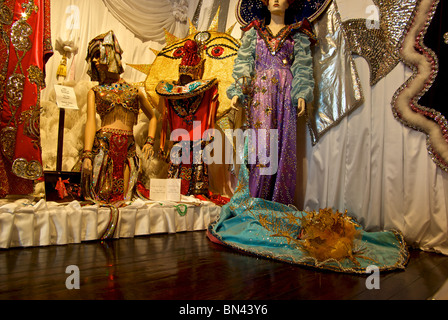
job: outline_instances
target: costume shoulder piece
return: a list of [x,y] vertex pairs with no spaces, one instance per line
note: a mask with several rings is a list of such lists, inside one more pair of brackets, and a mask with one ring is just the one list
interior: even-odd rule
[[265,24],[263,21],[257,20],[252,21],[250,24],[242,28],[245,32],[253,28],[257,30],[258,35],[263,39],[272,55],[276,55],[276,54],[280,49],[283,45],[286,39],[291,35],[297,32],[300,32],[306,35],[310,39],[311,44],[315,44],[317,42],[317,38],[314,33],[308,20],[304,19],[303,21],[283,27],[278,33],[277,35],[273,35],[269,28]]
[[280,42],[282,42],[292,33],[301,32],[308,36],[312,44],[317,43],[317,38],[308,19],[305,18],[301,21],[287,26],[280,30],[280,31],[275,37],[271,34],[269,30],[265,25],[263,21],[259,20],[254,20],[249,24],[241,28],[245,32],[253,28],[255,28],[264,39],[270,38],[274,38]]
[[163,80],[159,82],[155,89],[156,93],[168,99],[183,99],[192,97],[203,93],[218,83],[218,80],[215,78],[204,80],[200,79],[189,83],[185,85],[180,85],[175,81],[167,81]]
[[314,44],[318,42],[317,36],[315,34],[312,28],[310,21],[306,18],[299,22],[292,25],[291,26],[291,30],[292,28],[293,32],[296,31],[301,32],[308,36],[312,44]]

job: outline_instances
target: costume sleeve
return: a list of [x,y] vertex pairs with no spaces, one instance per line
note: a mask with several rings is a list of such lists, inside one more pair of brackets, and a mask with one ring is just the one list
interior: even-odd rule
[[162,125],[160,137],[160,150],[159,152],[164,156],[165,156],[164,151],[165,153],[165,146],[167,135],[168,130],[169,114],[169,109],[168,111],[169,105],[167,99],[164,99],[164,111],[162,117]]
[[208,123],[208,128],[212,129],[215,128],[216,114],[217,111],[219,106],[219,101],[218,97],[219,97],[218,85],[214,85],[211,92],[212,92],[210,104],[209,114]]
[[303,98],[308,103],[313,101],[314,82],[313,67],[312,57],[311,52],[310,41],[306,35],[301,32],[297,32],[293,34],[294,44],[294,60],[291,69],[293,76],[291,95],[294,106],[297,106],[298,100],[299,98]]
[[255,52],[256,42],[256,32],[255,28],[252,28],[243,35],[241,47],[239,48],[237,56],[234,61],[234,66],[232,76],[235,81],[232,85],[228,87],[227,91],[227,95],[230,100],[236,95],[240,97],[240,100],[244,98],[240,85],[236,82],[239,78],[243,77],[247,77],[252,78],[254,71]]

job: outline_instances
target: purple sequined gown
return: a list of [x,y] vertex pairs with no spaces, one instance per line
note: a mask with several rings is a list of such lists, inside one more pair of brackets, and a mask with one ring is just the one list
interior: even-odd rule
[[[253,86],[254,92],[249,118],[250,127],[254,129],[264,129],[260,133],[267,132],[265,141],[259,142],[260,134],[256,137],[258,148],[266,143],[267,155],[269,156],[269,150],[274,150],[270,142],[269,129],[278,129],[278,168],[276,174],[266,175],[261,174],[260,169],[265,168],[271,164],[262,164],[258,161],[250,166],[250,176],[249,185],[251,196],[270,200],[281,203],[290,204],[294,202],[294,198],[296,182],[296,132],[297,110],[291,100],[291,85],[293,78],[291,66],[294,49],[294,44],[292,38],[288,37],[275,55],[272,55],[263,39],[257,34],[255,69],[255,74]],[[249,147],[249,154],[255,150]]]

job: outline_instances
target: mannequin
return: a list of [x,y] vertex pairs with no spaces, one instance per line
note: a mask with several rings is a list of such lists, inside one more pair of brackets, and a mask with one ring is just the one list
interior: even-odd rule
[[[178,81],[161,81],[156,88],[156,92],[165,98],[165,109],[162,128],[160,150],[164,154],[164,147],[169,125],[171,132],[178,129],[184,133],[174,138],[175,144],[172,150],[168,172],[168,178],[181,178],[181,194],[186,195],[193,195],[201,199],[209,194],[208,168],[202,158],[202,150],[210,141],[201,139],[205,131],[214,128],[216,112],[219,104],[218,95],[218,82],[217,78],[209,79],[202,79],[205,61],[201,56],[201,49],[197,42],[190,39],[184,42],[182,60],[179,66],[179,76]],[[181,156],[182,160],[178,163],[173,160],[173,153],[176,158]],[[195,137],[195,131],[199,131],[201,137]],[[189,157],[185,154],[179,155],[182,147],[182,153],[189,153]]]
[[[248,79],[253,90],[248,105],[248,123],[253,129],[273,127],[278,130],[279,156],[279,167],[275,180],[257,175],[260,168],[247,162],[252,152],[249,139],[245,140],[244,153],[244,164],[240,166],[238,187],[229,203],[222,208],[219,218],[208,227],[207,236],[213,242],[241,252],[292,264],[342,272],[365,274],[369,267],[376,265],[380,271],[404,268],[409,256],[402,234],[398,231],[366,232],[346,213],[335,212],[331,209],[321,209],[317,212],[298,211],[281,192],[287,195],[294,187],[295,173],[294,168],[295,161],[296,117],[301,111],[299,99],[310,102],[313,96],[312,62],[310,56],[310,41],[306,35],[313,39],[310,26],[307,17],[320,15],[324,3],[319,0],[289,1],[288,5],[300,11],[292,24],[282,26],[281,21],[276,19],[277,8],[281,14],[286,5],[284,1],[269,0],[269,10],[274,18],[273,23],[260,21],[260,11],[252,13],[262,7],[260,0],[239,0],[237,13],[247,24],[233,72],[235,80]],[[229,97],[239,96],[235,100],[245,101],[245,97],[238,83],[227,90]],[[286,18],[290,12],[280,15]],[[255,183],[263,186],[260,190]],[[293,176],[287,171],[294,171]],[[265,198],[272,197],[274,201]]]
[[[89,43],[88,55],[86,59],[89,64],[88,73],[93,81],[98,81],[99,85],[94,87],[88,92],[87,109],[87,118],[85,130],[84,147],[82,158],[82,164],[83,194],[85,198],[108,203],[131,200],[135,183],[137,179],[139,165],[133,133],[133,127],[137,122],[140,108],[149,119],[148,138],[142,149],[143,155],[148,158],[154,155],[153,145],[157,122],[155,114],[144,93],[121,78],[122,71],[121,58],[122,51],[113,32],[109,32],[98,36]],[[96,124],[96,111],[101,117],[101,128],[97,131]]]
[[277,140],[272,135],[271,129],[277,130],[278,136],[278,154],[278,163],[269,163],[270,170],[265,170],[267,166],[257,159],[256,163],[250,163],[250,192],[251,196],[288,204],[294,203],[296,172],[296,127],[297,117],[304,116],[306,103],[312,103],[314,84],[311,52],[310,47],[314,38],[308,20],[287,24],[285,19],[289,6],[293,4],[294,0],[271,0],[263,1],[269,12],[264,16],[264,21],[256,19],[243,28],[244,34],[240,48],[234,66],[233,75],[236,83],[228,88],[227,93],[232,102],[232,107],[236,108],[241,106],[241,102],[246,98],[237,83],[240,79],[250,79],[252,92],[247,116],[249,127],[259,132],[266,132],[265,136],[266,142],[258,135],[255,140],[256,144],[250,144],[249,154],[260,153],[260,146],[267,146],[265,153],[270,153]]

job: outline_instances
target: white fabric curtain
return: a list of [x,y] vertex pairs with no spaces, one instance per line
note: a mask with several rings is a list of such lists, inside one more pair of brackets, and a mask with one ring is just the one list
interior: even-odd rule
[[[181,38],[187,34],[189,26],[187,18],[192,19],[198,6],[199,0],[112,0],[51,0],[51,26],[53,47],[55,47],[56,40],[73,41],[78,48],[77,53],[68,57],[67,66],[68,73],[67,80],[72,80],[76,82],[91,80],[86,73],[87,69],[85,58],[89,41],[96,36],[110,30],[114,31],[123,50],[123,62],[135,64],[151,64],[155,57],[150,48],[160,50],[165,44],[164,29]],[[62,56],[58,51],[54,55],[48,62],[46,68],[46,78],[47,88],[43,92],[43,100],[47,100],[56,82],[56,72]],[[124,79],[133,82],[139,82],[145,80],[145,75],[131,68],[125,68]]]
[[[348,210],[348,214],[357,218],[360,223],[369,230],[398,229],[403,232],[408,243],[427,250],[436,250],[448,255],[448,173],[436,166],[426,150],[426,135],[406,127],[393,117],[391,103],[393,94],[411,75],[411,71],[401,63],[388,75],[372,88],[369,84],[369,66],[362,57],[355,58],[365,97],[365,103],[324,136],[316,146],[312,147],[308,136],[306,160],[308,170],[304,205],[306,210],[330,207],[341,211]],[[343,19],[358,17],[366,18],[365,6],[357,6],[354,0],[336,0]]]
[[117,20],[125,26],[137,37],[144,41],[154,41],[164,43],[164,32],[161,26],[172,34],[184,35],[186,30],[188,30],[188,19],[189,7],[195,9],[198,2],[198,0],[130,0],[125,1],[121,0],[103,0],[104,4]]

